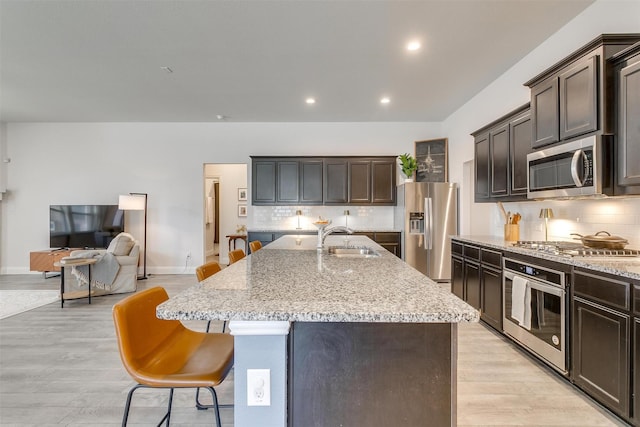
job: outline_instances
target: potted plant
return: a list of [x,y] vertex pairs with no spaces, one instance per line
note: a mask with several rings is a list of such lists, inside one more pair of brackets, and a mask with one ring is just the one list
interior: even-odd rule
[[415,158],[409,154],[406,153],[399,156],[400,164],[402,172],[405,176],[407,180],[412,180],[413,175],[417,168],[417,162]]

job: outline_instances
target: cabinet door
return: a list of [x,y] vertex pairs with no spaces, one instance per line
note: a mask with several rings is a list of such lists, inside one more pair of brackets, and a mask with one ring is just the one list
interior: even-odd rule
[[477,137],[475,141],[475,202],[487,201],[489,197],[489,134],[484,134],[484,135]]
[[630,317],[625,314],[579,297],[574,297],[573,304],[572,355],[572,376],[575,384],[613,411],[625,417],[629,417],[629,387],[630,375],[629,356],[630,352],[629,343]]
[[626,186],[640,186],[640,125],[639,121],[640,115],[640,56],[627,66],[621,69],[618,76],[619,87],[618,92],[618,102],[617,111],[618,123],[617,127],[618,133],[617,145],[618,157],[617,180],[619,185]]
[[274,204],[276,201],[276,160],[253,160],[252,183],[252,200],[253,204]]
[[400,237],[400,233],[396,232],[376,232],[374,235],[373,240],[381,246],[401,259]]
[[301,204],[311,205],[314,204],[322,204],[323,200],[323,163],[321,159],[317,159],[313,160],[300,160],[300,195],[299,199]]
[[349,163],[349,176],[348,180],[349,186],[349,203],[356,204],[360,203],[369,204],[371,203],[371,161],[366,160],[362,161],[355,161],[351,160]]
[[287,204],[298,203],[299,197],[299,178],[298,173],[299,165],[297,161],[277,161],[277,182],[276,186],[277,190],[277,203]]
[[482,304],[481,317],[487,324],[502,332],[502,274],[501,270],[483,267],[481,267],[481,276]]
[[248,240],[249,242],[257,240],[261,242],[262,246],[265,246],[270,243],[274,240],[274,234],[269,232],[248,232]]
[[513,120],[510,124],[510,149],[511,161],[510,170],[511,174],[510,187],[510,191],[511,195],[526,194],[528,186],[528,173],[527,156],[532,150],[531,144],[532,140],[531,113],[527,113]]
[[633,327],[634,341],[633,379],[633,415],[636,422],[640,421],[640,318],[634,317]]
[[490,169],[491,173],[490,177],[491,189],[490,193],[491,197],[503,197],[508,195],[509,183],[509,125],[505,124],[490,132]]
[[324,202],[328,204],[344,204],[348,203],[348,162],[344,159],[326,159],[324,165]]
[[536,148],[559,141],[559,120],[558,79],[554,77],[538,84],[531,89],[531,108],[533,132],[533,136],[532,147]]
[[451,258],[451,269],[452,273],[451,282],[451,292],[455,295],[464,300],[464,267],[462,258],[454,257]]
[[477,309],[481,309],[481,288],[480,269],[479,264],[471,262],[465,259],[464,266],[464,279],[465,291],[464,289],[465,299],[468,304]]
[[396,159],[390,159],[388,160],[374,160],[371,162],[372,172],[372,203],[377,204],[395,204],[395,193],[396,187],[395,183],[396,173]]
[[561,140],[593,131],[598,130],[597,101],[597,68],[596,64],[597,56],[593,56],[577,63],[559,76],[560,98],[560,136]]

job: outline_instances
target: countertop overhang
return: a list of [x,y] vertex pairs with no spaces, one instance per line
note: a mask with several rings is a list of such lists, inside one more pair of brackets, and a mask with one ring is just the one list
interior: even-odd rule
[[372,247],[381,254],[377,258],[341,258],[316,251],[317,236],[293,235],[283,237],[198,284],[171,298],[156,309],[158,317],[164,319],[320,322],[443,323],[478,322],[479,312],[454,295],[445,287],[434,282],[365,236],[328,236],[324,246],[349,244]]

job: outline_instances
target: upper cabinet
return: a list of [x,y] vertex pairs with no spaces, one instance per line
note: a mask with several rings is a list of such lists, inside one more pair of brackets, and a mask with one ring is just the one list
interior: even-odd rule
[[531,90],[532,147],[537,148],[569,139],[592,132],[614,133],[613,83],[611,65],[608,59],[631,44],[640,40],[640,34],[603,34],[552,67],[525,83]]
[[257,205],[311,205],[315,204],[338,205],[395,205],[396,156],[370,157],[353,157],[327,157],[323,158],[291,157],[252,157],[252,204]]
[[617,99],[616,106],[616,158],[617,162],[616,173],[616,194],[640,195],[640,64],[640,41],[613,58],[615,89]]
[[513,201],[526,199],[527,185],[527,175],[526,156],[532,151],[531,116],[528,104],[519,108],[473,133],[475,140],[475,166],[476,170],[475,185],[475,202]]

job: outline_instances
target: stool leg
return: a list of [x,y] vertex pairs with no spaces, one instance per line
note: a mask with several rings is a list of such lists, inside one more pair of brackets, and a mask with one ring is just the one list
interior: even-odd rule
[[213,399],[214,408],[215,410],[216,424],[217,427],[221,427],[221,422],[218,403],[217,396],[215,389],[212,387],[208,387],[212,395]]
[[125,409],[123,416],[122,427],[126,427],[127,423],[130,406],[133,394],[138,388],[143,387],[141,384],[137,384],[136,386],[132,387],[128,394],[126,402]]

